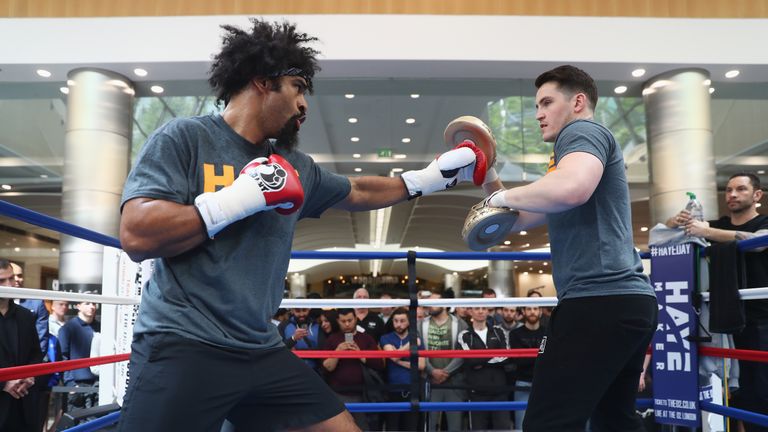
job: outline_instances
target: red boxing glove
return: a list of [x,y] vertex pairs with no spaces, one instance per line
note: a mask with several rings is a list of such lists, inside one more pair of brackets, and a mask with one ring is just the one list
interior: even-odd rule
[[280,214],[286,215],[296,212],[304,202],[304,194],[297,171],[285,158],[275,153],[267,158],[258,158],[253,160],[242,169],[240,175],[248,175],[255,180],[263,193],[267,208],[273,208]]

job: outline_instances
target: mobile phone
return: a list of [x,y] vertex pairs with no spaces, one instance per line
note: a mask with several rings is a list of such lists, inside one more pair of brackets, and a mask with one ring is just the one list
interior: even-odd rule
[[354,334],[350,333],[346,333],[344,334],[345,338],[345,342],[349,343],[353,343],[354,341]]
[[307,323],[302,323],[297,326],[301,329],[307,329],[308,327]]

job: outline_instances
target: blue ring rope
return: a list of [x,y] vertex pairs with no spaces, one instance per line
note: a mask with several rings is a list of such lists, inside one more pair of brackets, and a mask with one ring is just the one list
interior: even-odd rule
[[96,431],[104,427],[109,426],[118,422],[120,415],[121,411],[117,411],[96,419],[73,427],[65,430],[64,432],[89,432]]
[[727,417],[733,418],[768,427],[768,415],[761,414],[736,408],[719,405],[705,401],[700,401],[700,408],[705,411],[726,416]]

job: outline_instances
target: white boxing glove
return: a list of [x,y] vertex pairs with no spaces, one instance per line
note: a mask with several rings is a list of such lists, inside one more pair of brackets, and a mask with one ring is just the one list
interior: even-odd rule
[[458,145],[453,149],[440,155],[425,168],[420,170],[407,171],[401,175],[409,194],[409,199],[451,188],[460,182],[472,180],[477,185],[483,184],[487,170],[487,163],[485,154],[468,140]]
[[273,154],[267,158],[262,157],[254,159],[242,169],[239,176],[231,185],[216,192],[203,193],[195,198],[195,205],[205,224],[208,235],[212,238],[225,227],[236,221],[258,212],[275,209],[282,214],[289,214],[295,212],[303,203],[304,193],[296,171],[289,162],[277,154]]

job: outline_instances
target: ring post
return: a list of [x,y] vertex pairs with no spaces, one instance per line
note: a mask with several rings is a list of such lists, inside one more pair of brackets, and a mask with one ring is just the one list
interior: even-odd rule
[[411,380],[410,391],[410,402],[411,412],[419,413],[420,393],[420,375],[418,365],[418,325],[417,318],[418,296],[418,290],[415,283],[416,277],[416,252],[411,250],[407,254],[408,285],[410,302],[410,306],[408,311],[409,325],[409,348],[410,376]]
[[651,279],[659,306],[658,325],[652,341],[652,364],[654,369],[653,404],[657,423],[676,425],[688,427],[701,427],[701,420],[698,385],[698,347],[690,338],[697,336],[698,326],[698,317],[692,305],[692,294],[696,288],[695,264],[698,257],[698,246],[691,243],[651,247]]

